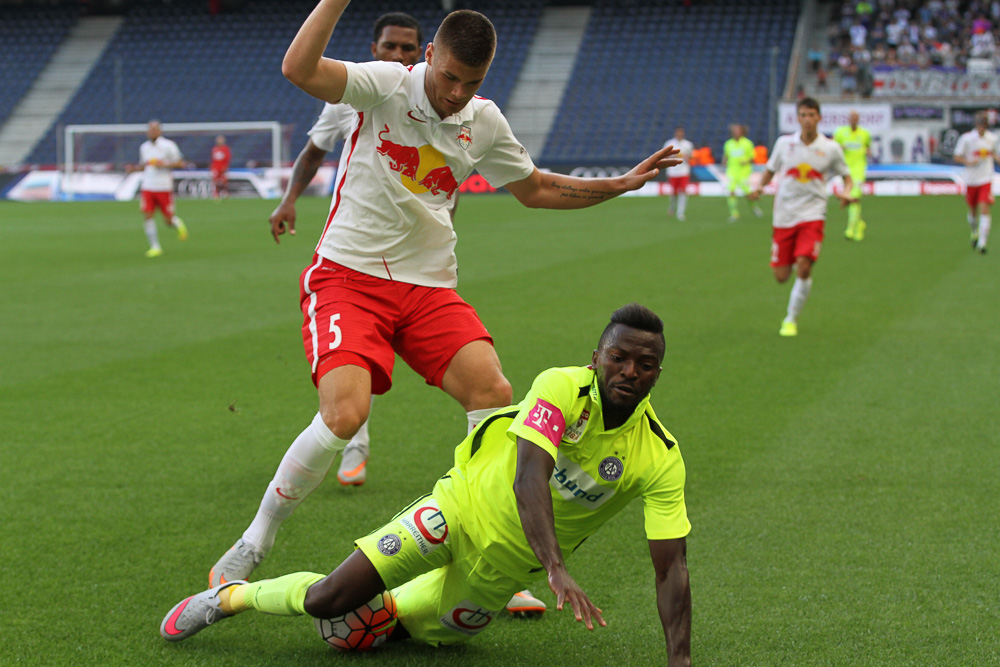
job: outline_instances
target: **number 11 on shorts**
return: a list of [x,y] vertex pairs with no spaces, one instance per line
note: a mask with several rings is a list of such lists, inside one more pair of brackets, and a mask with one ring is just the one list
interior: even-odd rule
[[342,314],[338,313],[331,316],[330,321],[330,327],[329,332],[334,335],[334,340],[329,345],[329,349],[333,350],[339,347],[342,341],[342,332],[337,323]]

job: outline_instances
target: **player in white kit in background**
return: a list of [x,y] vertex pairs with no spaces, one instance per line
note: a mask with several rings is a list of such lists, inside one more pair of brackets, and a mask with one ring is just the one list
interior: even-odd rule
[[796,279],[790,297],[786,316],[779,330],[781,336],[797,336],[797,319],[809,295],[812,285],[811,270],[820,252],[828,200],[826,181],[827,175],[841,175],[845,185],[836,195],[843,206],[849,205],[853,183],[840,145],[816,131],[821,118],[819,104],[813,98],[804,98],[798,102],[797,111],[800,133],[778,137],[759,185],[747,197],[752,201],[757,201],[765,187],[777,173],[782,175],[774,201],[771,264],[777,282],[784,283],[790,276],[793,264],[796,270]]
[[997,135],[988,130],[988,116],[986,111],[980,111],[975,114],[975,128],[961,135],[954,151],[954,158],[956,162],[965,166],[964,177],[967,189],[966,196],[968,207],[967,219],[971,232],[971,241],[973,249],[985,255],[991,226],[991,209],[994,199],[991,188],[994,175],[994,167],[995,159],[1000,157]]
[[694,148],[694,144],[686,139],[684,127],[678,126],[672,139],[664,143],[664,147],[672,146],[680,152],[676,157],[681,159],[683,163],[666,169],[666,175],[673,190],[668,209],[668,215],[676,214],[679,221],[684,221],[688,194],[686,188],[690,181],[690,161]]
[[182,155],[176,143],[162,136],[161,126],[159,120],[149,120],[147,128],[147,140],[140,147],[140,168],[128,168],[128,172],[142,168],[142,183],[140,189],[140,207],[144,217],[144,230],[150,246],[146,253],[147,257],[160,257],[163,253],[159,240],[154,218],[155,209],[159,208],[167,225],[175,228],[181,241],[187,240],[188,232],[183,222],[175,213],[173,191],[173,169],[183,167]]

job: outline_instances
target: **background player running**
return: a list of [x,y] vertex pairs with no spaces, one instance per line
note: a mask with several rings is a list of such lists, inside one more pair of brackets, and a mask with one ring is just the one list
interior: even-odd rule
[[982,254],[986,253],[988,239],[991,227],[991,207],[994,202],[994,197],[991,190],[994,173],[995,158],[1000,157],[1000,145],[996,134],[988,130],[988,116],[986,111],[978,111],[975,116],[975,128],[962,135],[956,145],[954,156],[956,162],[965,166],[966,200],[968,207],[967,219],[970,227],[972,247]]
[[828,202],[826,174],[841,175],[844,180],[844,188],[837,196],[845,206],[851,201],[848,195],[853,185],[839,144],[819,133],[817,129],[821,118],[819,102],[811,98],[804,98],[796,104],[800,133],[781,136],[776,142],[759,185],[748,197],[755,202],[776,173],[781,175],[774,201],[771,264],[777,282],[782,283],[789,279],[793,263],[797,276],[790,295],[786,316],[779,329],[780,336],[797,336],[797,319],[809,295],[812,285],[811,270],[819,255],[824,233],[824,224]]
[[852,110],[849,115],[849,124],[836,129],[832,138],[842,147],[845,161],[851,173],[853,185],[850,195],[851,203],[847,205],[848,221],[845,233],[845,238],[857,241],[863,241],[866,229],[866,224],[861,215],[861,205],[862,187],[865,182],[868,159],[870,154],[871,136],[867,130],[859,126],[859,115],[857,111]]
[[[740,124],[734,123],[729,126],[730,138],[725,143],[723,149],[723,163],[726,168],[727,185],[729,193],[727,200],[729,212],[728,222],[736,222],[740,218],[737,195],[744,196],[750,192],[749,180],[752,173],[752,167],[755,147],[752,141],[746,137],[746,127]],[[762,217],[763,213],[760,207],[755,201],[751,200],[751,210],[755,216]]]
[[[308,614],[317,618],[332,618],[354,610],[388,588],[397,598],[399,623],[392,635],[437,645],[463,642],[488,626],[513,591],[545,576],[557,600],[557,610],[568,603],[587,629],[606,625],[602,613],[567,570],[566,559],[591,535],[638,496],[643,500],[645,534],[654,568],[657,607],[666,642],[669,666],[690,665],[691,593],[686,561],[686,536],[690,530],[684,497],[685,469],[677,441],[659,422],[648,397],[660,374],[665,346],[661,319],[637,303],[616,310],[602,334],[588,366],[548,369],[538,376],[526,397],[518,405],[495,412],[456,448],[454,467],[435,484],[432,493],[417,500],[387,523],[356,542],[357,549],[327,576],[306,571],[260,582],[224,584],[181,601],[164,618],[159,632],[168,642],[186,639],[218,620],[249,609],[285,616]],[[476,624],[455,622],[474,616]]]
[[128,171],[142,170],[140,193],[140,208],[144,217],[144,231],[150,246],[145,255],[150,258],[162,256],[163,251],[159,241],[154,216],[156,209],[160,209],[165,224],[175,229],[181,242],[188,239],[188,232],[184,223],[175,213],[173,186],[173,169],[184,167],[183,157],[176,143],[162,136],[161,123],[157,120],[149,120],[147,127],[147,140],[140,145],[140,167],[129,167]]

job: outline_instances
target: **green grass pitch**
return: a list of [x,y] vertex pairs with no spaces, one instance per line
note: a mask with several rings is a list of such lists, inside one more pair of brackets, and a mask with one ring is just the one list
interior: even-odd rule
[[[865,199],[868,238],[861,244],[843,241],[844,213],[831,208],[828,236],[796,339],[777,336],[791,285],[775,285],[768,265],[769,225],[748,215],[727,225],[724,199],[692,199],[686,223],[666,217],[666,199],[622,199],[581,212],[530,211],[507,196],[467,196],[458,207],[460,290],[490,329],[518,400],[537,372],[552,365],[585,364],[612,309],[634,299],[653,308],[666,320],[667,354],[653,403],[680,443],[688,468],[689,559],[693,596],[693,657],[701,665],[983,665],[1000,663],[1000,438],[997,434],[1000,356],[1000,256],[972,253],[959,197]],[[315,413],[316,401],[301,347],[297,278],[311,255],[329,204],[315,198],[301,201],[298,235],[274,246],[265,222],[273,201],[179,202],[192,237],[183,244],[161,226],[165,255],[148,261],[136,203],[0,204],[0,579],[0,665],[325,665],[356,660],[398,665],[664,665],[663,639],[654,604],[653,579],[638,502],[590,540],[570,562],[571,572],[605,613],[609,627],[588,633],[565,611],[534,622],[503,618],[464,646],[436,650],[405,642],[366,656],[340,656],[320,643],[309,620],[245,614],[176,646],[160,640],[157,623],[176,601],[206,585],[208,568],[245,528],[284,450]],[[300,570],[329,571],[349,552],[353,539],[382,523],[446,472],[466,424],[461,408],[398,362],[393,390],[374,404],[368,484],[343,490],[331,476],[282,528],[277,545],[255,576],[269,577]],[[541,581],[532,590],[555,603]]]

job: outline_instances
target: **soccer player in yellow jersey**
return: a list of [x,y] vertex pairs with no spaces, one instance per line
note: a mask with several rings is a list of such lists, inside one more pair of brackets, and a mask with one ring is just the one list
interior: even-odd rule
[[466,641],[489,625],[514,592],[545,576],[561,610],[568,603],[587,629],[606,625],[601,612],[569,572],[565,560],[602,525],[637,497],[643,500],[645,532],[654,569],[657,606],[671,666],[690,665],[691,594],[686,561],[686,536],[690,529],[684,497],[685,469],[677,441],[661,424],[649,403],[649,394],[660,374],[665,345],[662,320],[645,307],[632,303],[614,312],[587,366],[548,369],[540,374],[520,404],[498,410],[485,420],[456,448],[455,466],[436,483],[432,493],[415,501],[383,526],[356,541],[356,550],[330,575],[302,572],[256,583],[232,582],[201,592],[178,603],[161,622],[161,635],[170,642],[184,640],[216,621],[251,608],[271,614],[331,618],[351,612],[388,588],[396,598],[399,622],[390,639],[410,637],[436,646]]
[[852,110],[849,115],[849,125],[838,127],[833,134],[833,140],[840,144],[843,150],[845,161],[851,173],[853,186],[849,194],[851,202],[848,206],[848,222],[845,234],[845,238],[858,241],[863,241],[867,223],[861,218],[861,189],[866,177],[867,163],[870,151],[871,135],[867,130],[859,126],[859,114]]
[[[749,179],[752,173],[752,167],[755,147],[752,141],[745,136],[746,130],[745,126],[734,123],[729,126],[731,138],[726,141],[723,148],[723,162],[726,168],[726,175],[729,193],[727,200],[729,212],[728,222],[736,222],[740,216],[738,208],[737,191],[742,196],[746,196],[750,191]],[[763,212],[757,202],[751,202],[751,210],[756,217],[762,217]]]

